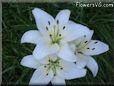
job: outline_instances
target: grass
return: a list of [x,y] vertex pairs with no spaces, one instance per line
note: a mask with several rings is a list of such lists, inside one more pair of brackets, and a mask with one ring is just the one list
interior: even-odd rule
[[32,69],[21,66],[20,63],[21,59],[25,56],[31,54],[35,46],[36,45],[30,44],[22,44],[21,45],[20,40],[24,32],[27,32],[25,31],[36,29],[36,27],[34,19],[32,14],[31,11],[34,7],[38,7],[45,10],[46,11],[55,17],[58,12],[63,9],[70,9],[72,13],[70,17],[70,19],[74,21],[82,24],[87,26],[95,31],[93,38],[94,39],[98,39],[108,44],[110,48],[110,50],[109,51],[105,53],[94,57],[98,63],[99,67],[99,71],[97,77],[93,77],[91,72],[89,71],[87,72],[87,76],[79,79],[77,79],[66,81],[67,83],[67,85],[82,84],[104,84],[113,83],[113,59],[114,61],[113,54],[113,25],[114,21],[113,14],[113,8],[83,8],[77,7],[73,4],[63,3],[35,3],[31,4],[17,3],[3,3],[2,14],[2,19],[3,17],[2,24],[3,28],[1,29],[3,30],[2,33],[3,34],[2,41],[3,45],[2,66],[3,70],[2,75],[2,84],[9,85],[9,84],[13,85],[24,84],[28,84],[34,70]]

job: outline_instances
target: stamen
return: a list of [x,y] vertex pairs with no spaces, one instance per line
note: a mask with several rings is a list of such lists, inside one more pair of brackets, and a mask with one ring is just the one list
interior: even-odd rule
[[98,43],[99,42],[94,42],[94,44]]
[[86,48],[89,49],[91,48]]
[[63,70],[62,66],[60,69]]
[[61,36],[61,34],[58,35]]
[[59,20],[57,20],[57,24],[59,24]]
[[46,30],[48,30],[48,27],[46,25]]
[[45,65],[44,67],[46,68],[48,66]]
[[50,21],[48,21],[49,26],[50,25]]
[[78,52],[78,53],[83,54],[82,52]]
[[48,75],[48,74],[49,73],[45,74]]
[[83,42],[85,43],[89,42],[87,41]]
[[75,62],[74,62],[75,64],[77,63]]
[[56,76],[56,74],[53,75]]
[[83,36],[86,37],[86,35]]
[[63,28],[64,31],[65,27],[65,25]]
[[93,51],[95,48],[92,48]]
[[51,33],[50,36],[51,37],[52,37]]

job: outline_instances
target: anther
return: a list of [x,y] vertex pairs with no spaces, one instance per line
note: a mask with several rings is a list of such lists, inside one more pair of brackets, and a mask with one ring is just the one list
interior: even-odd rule
[[89,49],[91,48],[86,48]]
[[74,62],[75,64],[77,63],[75,62]]
[[46,68],[46,64],[44,67]]
[[48,21],[49,26],[50,25],[50,21]]
[[57,20],[57,24],[59,24],[59,20]]
[[62,70],[64,68],[61,67],[60,69]]
[[99,42],[94,42],[94,44],[98,43]]
[[48,30],[48,27],[46,25],[46,30]]
[[95,48],[92,48],[93,51]]
[[86,35],[83,36],[86,37]]
[[85,43],[89,42],[87,41],[83,42]]
[[53,75],[56,76],[56,74]]
[[49,73],[45,74],[48,75],[48,74]]
[[65,25],[63,28],[64,31],[65,27]]
[[51,33],[50,36],[51,37],[52,37]]
[[61,36],[61,34],[58,35]]

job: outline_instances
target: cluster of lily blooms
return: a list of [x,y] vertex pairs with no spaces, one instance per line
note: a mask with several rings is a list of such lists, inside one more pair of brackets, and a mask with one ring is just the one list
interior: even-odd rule
[[70,20],[69,19],[70,14],[70,10],[67,9],[63,10],[60,11],[54,19],[51,15],[44,11],[38,8],[34,8],[32,11],[32,13],[35,19],[36,23],[38,29],[34,30],[30,30],[24,33],[24,34],[21,39],[21,43],[32,43],[36,45],[34,50],[33,51],[32,55],[28,55],[23,58],[20,64],[27,67],[36,69],[31,78],[29,84],[32,85],[46,85],[50,83],[50,81],[52,85],[66,85],[65,80],[69,80],[79,78],[86,76],[87,72],[87,69],[84,67],[87,67],[92,73],[94,77],[97,75],[98,71],[98,65],[96,61],[94,60],[92,56],[94,55],[98,55],[105,52],[109,50],[109,46],[106,44],[98,40],[92,40],[92,36],[94,32],[94,31],[85,26],[74,22]]

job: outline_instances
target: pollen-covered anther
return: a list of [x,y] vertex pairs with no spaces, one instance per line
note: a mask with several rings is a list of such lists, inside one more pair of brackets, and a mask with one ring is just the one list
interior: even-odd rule
[[89,42],[87,41],[83,42],[85,43]]
[[48,67],[46,66],[45,64],[44,68]]
[[56,76],[56,74],[53,75]]
[[47,61],[50,62],[50,59]]
[[65,25],[63,28],[64,31],[65,27]]
[[83,36],[86,37],[86,35]]
[[62,66],[60,69],[63,70]]
[[95,48],[92,48],[93,51]]
[[52,34],[48,35],[51,37],[52,37]]
[[48,76],[48,73],[45,75]]
[[89,49],[91,48],[86,48]]
[[61,36],[61,34],[58,35]]
[[48,32],[48,27],[46,25],[46,29]]
[[97,41],[93,43],[95,44],[99,42],[97,42]]
[[50,25],[50,21],[48,21],[49,26]]
[[57,20],[57,24],[59,24],[59,20]]

